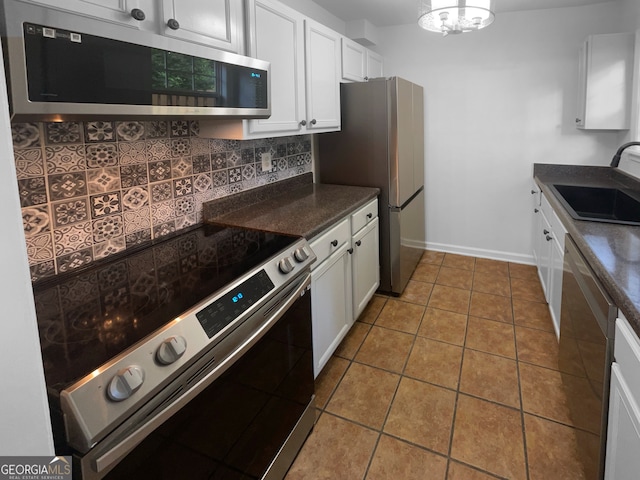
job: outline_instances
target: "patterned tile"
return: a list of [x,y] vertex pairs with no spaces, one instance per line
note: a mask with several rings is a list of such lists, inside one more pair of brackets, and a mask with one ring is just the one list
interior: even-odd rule
[[76,172],[72,173],[48,175],[49,193],[50,200],[54,201],[87,195],[87,191],[86,176],[85,172]]
[[228,184],[228,172],[225,170],[221,171],[216,171],[212,173],[213,185],[215,187],[220,187],[225,185]]
[[191,195],[180,197],[174,200],[174,205],[175,213],[176,217],[182,216],[195,213],[195,198]]
[[54,233],[55,253],[57,257],[84,249],[91,248],[92,244],[92,231],[90,222],[85,222],[83,223],[69,226],[57,229],[54,229]]
[[229,184],[240,182],[242,179],[242,170],[239,166],[234,168],[230,168],[228,171]]
[[137,210],[123,212],[124,228],[125,236],[142,230],[150,230],[151,226],[151,219],[150,208],[148,205]]
[[116,166],[118,163],[117,144],[101,143],[101,144],[86,145],[86,162],[88,168],[98,168],[110,166]]
[[44,163],[41,148],[32,148],[30,149],[15,149],[14,154],[17,176],[18,179],[44,175]]
[[104,142],[115,141],[116,139],[113,122],[99,121],[91,121],[85,123],[84,127],[85,137],[85,141],[88,143]]
[[198,136],[200,131],[199,126],[199,122],[197,121],[189,121],[189,126],[190,134],[193,136]]
[[163,161],[149,162],[149,181],[154,182],[171,179],[172,175],[171,166],[171,160],[161,160]]
[[126,247],[129,248],[140,244],[152,239],[151,228],[139,231],[129,234],[125,236]]
[[146,144],[150,160],[160,160],[167,159],[171,157],[171,141],[163,138],[164,139],[148,140]]
[[211,189],[213,184],[211,174],[200,173],[202,174],[196,175],[193,179],[193,186],[194,192],[203,192]]
[[241,151],[239,150],[233,150],[228,152],[227,153],[227,167],[233,167],[240,166],[242,163],[242,158]]
[[110,191],[119,190],[121,187],[119,170],[118,167],[104,167],[106,168],[92,169],[87,170],[88,193],[93,194],[102,193]]
[[194,225],[198,222],[198,218],[196,214],[192,213],[193,214],[185,215],[186,216],[176,218],[175,223],[176,229],[180,229],[188,227]]
[[124,227],[122,217],[121,215],[111,215],[93,221],[92,226],[94,243],[100,243],[107,240],[124,234]]
[[147,162],[148,158],[147,146],[145,141],[138,141],[134,142],[118,142],[119,163],[122,165],[134,164]]
[[212,170],[221,170],[227,168],[227,156],[226,152],[219,152],[212,155],[211,162],[212,166]]
[[277,163],[278,171],[283,171],[287,169],[288,167],[288,162],[286,158],[280,158]]
[[145,130],[147,139],[164,138],[168,136],[168,125],[167,121],[152,121],[148,122],[145,122]]
[[91,213],[92,218],[98,218],[107,215],[111,215],[115,213],[120,213],[122,209],[120,197],[120,192],[110,192],[104,194],[96,195],[90,197]]
[[86,265],[93,261],[92,249],[85,249],[66,255],[61,256],[56,258],[57,269],[61,274]]
[[254,179],[256,175],[256,169],[254,164],[247,164],[242,167],[242,174],[243,180],[247,180]]
[[175,225],[175,221],[170,221],[165,223],[157,225],[153,227],[153,238],[159,238],[170,234],[176,231]]
[[170,123],[170,137],[189,137],[190,133],[190,128],[188,120],[172,120]]
[[211,166],[210,155],[207,153],[203,154],[198,154],[193,156],[191,160],[192,164],[192,170],[194,174],[210,172],[211,170]]
[[189,195],[193,195],[193,185],[191,177],[183,177],[185,178],[173,179],[173,193],[175,198],[182,196]]
[[18,180],[18,185],[21,207],[26,207],[36,205],[47,204],[47,196],[45,178],[43,177],[32,177],[34,178],[29,178]]
[[102,243],[94,245],[94,257],[96,260],[99,259],[104,258],[119,252],[125,250],[126,247],[125,236],[114,238]]
[[125,121],[123,122],[116,122],[116,128],[117,136],[118,140],[123,141],[130,142],[139,140],[144,139],[144,135],[145,131],[143,122],[131,121]]
[[212,153],[218,153],[227,151],[226,141],[221,139],[210,139],[210,148]]
[[148,205],[149,201],[149,193],[146,187],[135,186],[123,192],[122,201],[123,206],[125,211],[130,210],[139,210]]
[[157,225],[165,223],[171,220],[172,221],[175,217],[174,205],[172,200],[167,200],[167,201],[156,203],[151,206],[151,216],[153,225]]
[[180,177],[184,177],[193,173],[192,161],[190,157],[180,157],[172,160],[172,176],[175,178]]
[[54,257],[53,245],[51,233],[48,232],[27,238],[26,242],[27,246],[27,252],[30,265],[34,265],[48,260],[52,260]]
[[208,157],[211,153],[211,143],[210,139],[193,137],[191,139],[191,151],[192,155],[197,155],[206,154]]
[[154,183],[150,185],[151,193],[151,202],[154,203],[162,202],[173,198],[173,190],[171,181],[166,181],[164,182]]
[[287,145],[285,144],[278,144],[276,148],[276,158],[282,158],[287,156]]
[[38,264],[30,265],[31,282],[35,282],[39,280],[53,276],[56,272],[56,268],[54,260],[50,260]]
[[34,123],[14,123],[11,128],[13,144],[14,148],[26,148],[39,146],[40,142],[40,130],[38,124]]
[[137,164],[135,165],[125,165],[120,167],[120,172],[122,188],[129,188],[135,186],[144,185],[148,184],[147,164]]
[[80,123],[76,122],[59,122],[55,123],[44,123],[45,131],[45,144],[50,145],[61,144],[78,143],[82,142],[83,138]]
[[45,147],[45,160],[46,170],[48,174],[81,171],[86,169],[85,151],[82,145],[67,145],[63,146],[59,146]]
[[191,146],[189,138],[177,138],[171,140],[171,156],[176,157],[187,156],[191,154]]
[[241,150],[241,158],[242,164],[247,164],[255,162],[256,160],[255,150],[252,148],[245,148]]
[[55,202],[51,204],[51,208],[54,228],[57,228],[85,221],[89,219],[89,215],[88,200],[85,198],[78,198],[61,202]]

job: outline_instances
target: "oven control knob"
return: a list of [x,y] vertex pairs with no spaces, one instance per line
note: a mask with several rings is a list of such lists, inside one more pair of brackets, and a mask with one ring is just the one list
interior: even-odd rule
[[110,399],[114,401],[122,401],[132,396],[142,385],[144,381],[144,372],[142,368],[138,366],[128,366],[118,371],[108,384],[107,392]]
[[158,362],[164,365],[168,365],[176,361],[185,353],[187,344],[186,339],[181,336],[173,336],[164,340],[158,348],[156,352],[156,358]]
[[294,268],[294,265],[292,261],[291,257],[285,257],[280,260],[278,264],[278,268],[282,273],[287,274],[291,272]]
[[300,262],[304,262],[309,256],[309,254],[305,247],[301,247],[297,249],[296,249],[294,253],[294,257],[296,261]]

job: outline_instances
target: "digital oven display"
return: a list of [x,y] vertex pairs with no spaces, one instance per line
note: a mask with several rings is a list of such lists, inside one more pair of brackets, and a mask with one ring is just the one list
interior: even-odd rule
[[226,294],[197,313],[196,317],[210,339],[214,336],[247,310],[275,287],[268,275],[263,269],[250,278]]

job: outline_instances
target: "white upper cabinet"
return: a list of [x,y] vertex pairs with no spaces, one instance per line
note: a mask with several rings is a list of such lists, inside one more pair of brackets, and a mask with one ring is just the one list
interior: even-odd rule
[[365,81],[370,78],[383,77],[383,57],[350,39],[343,37],[341,43],[341,79],[347,81]]
[[314,21],[306,19],[305,24],[306,81],[306,128],[311,133],[335,130],[339,130],[341,122],[340,115],[340,91],[339,87],[341,51],[340,46],[340,34]]
[[143,22],[148,20],[150,15],[153,15],[153,3],[149,0],[19,0],[25,3],[30,3],[40,5],[57,10],[67,11],[81,15],[91,17],[110,22],[128,26],[135,28],[141,28]]
[[244,53],[242,5],[242,0],[162,0],[162,13],[164,24],[163,34],[170,36],[236,53]]
[[579,76],[576,127],[583,129],[612,130],[624,130],[630,128],[631,91],[635,35],[631,33],[592,35],[588,37],[581,50],[579,58]]

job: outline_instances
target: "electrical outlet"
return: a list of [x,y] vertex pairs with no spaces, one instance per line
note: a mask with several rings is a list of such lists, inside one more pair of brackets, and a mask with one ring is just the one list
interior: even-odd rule
[[263,171],[271,171],[272,167],[272,160],[271,153],[269,152],[268,152],[261,153],[262,172]]

